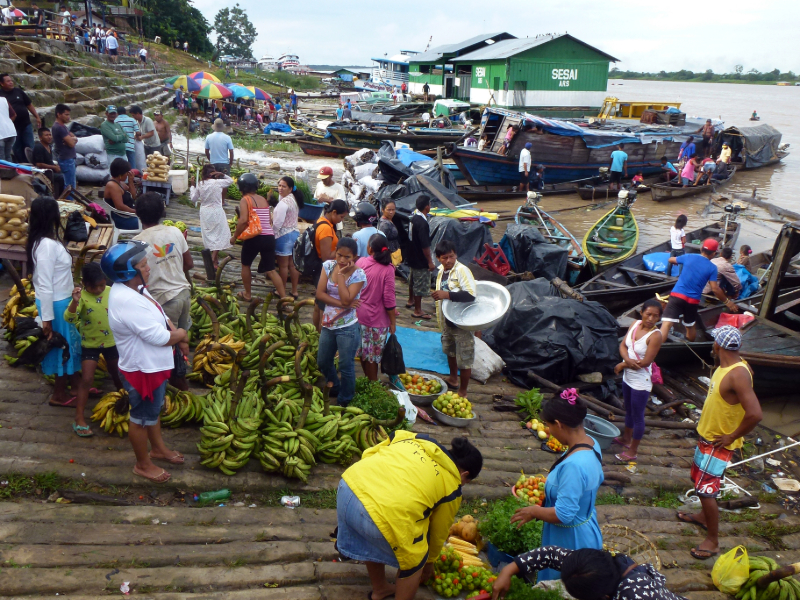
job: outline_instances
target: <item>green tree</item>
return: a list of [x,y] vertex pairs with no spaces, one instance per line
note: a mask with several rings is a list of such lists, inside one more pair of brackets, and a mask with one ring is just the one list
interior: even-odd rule
[[211,27],[201,12],[191,4],[191,0],[149,0],[145,6],[145,14],[143,21],[145,36],[150,39],[156,36],[160,36],[164,44],[173,45],[177,40],[182,46],[183,42],[188,41],[190,51],[195,54],[206,55],[213,53],[213,47],[208,37]]
[[712,80],[714,75],[712,69],[709,69],[705,71],[705,72],[702,76],[703,81],[708,81]]
[[225,55],[231,55],[242,58],[252,58],[252,46],[258,34],[254,26],[249,19],[246,12],[237,4],[231,9],[226,7],[218,12],[215,17],[214,26],[217,35],[216,46],[218,56]]

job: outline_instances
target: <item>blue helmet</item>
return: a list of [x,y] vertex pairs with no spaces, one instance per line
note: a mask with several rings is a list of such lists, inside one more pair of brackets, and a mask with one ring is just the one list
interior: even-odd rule
[[147,252],[148,244],[141,241],[132,240],[117,243],[104,253],[101,260],[101,267],[105,275],[114,282],[123,282],[130,281],[140,273],[135,267],[143,259],[147,257]]

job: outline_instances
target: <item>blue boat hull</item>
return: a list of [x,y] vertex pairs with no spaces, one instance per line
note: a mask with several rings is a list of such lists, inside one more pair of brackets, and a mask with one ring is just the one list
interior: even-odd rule
[[[459,147],[454,150],[452,157],[462,173],[472,185],[517,185],[520,181],[520,176],[517,159],[510,158],[493,153],[468,149]],[[566,182],[589,177],[598,174],[601,167],[609,167],[609,162],[577,164],[550,163],[546,161],[540,161],[545,167],[545,182],[550,183]],[[641,171],[646,175],[662,173],[660,162],[640,162],[634,161],[628,163],[629,174]]]

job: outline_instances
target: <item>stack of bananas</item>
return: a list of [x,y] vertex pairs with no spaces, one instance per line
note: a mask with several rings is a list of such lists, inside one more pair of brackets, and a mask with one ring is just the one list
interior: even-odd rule
[[179,427],[184,423],[190,421],[194,421],[198,422],[203,420],[205,404],[205,397],[196,395],[186,391],[182,391],[168,386],[165,398],[164,407],[162,411],[161,420],[161,425],[175,428]]
[[5,306],[2,313],[2,327],[7,330],[6,339],[10,340],[15,327],[15,318],[19,315],[34,318],[39,315],[34,303],[35,293],[33,289],[31,279],[29,278],[22,280],[26,294],[30,302],[27,306],[23,306],[21,296],[18,287],[14,284],[9,293],[10,297]]
[[201,440],[197,445],[202,459],[201,464],[210,468],[218,468],[225,458],[225,453],[230,446],[234,437],[228,424],[232,394],[228,388],[216,387],[206,398],[206,404],[204,411],[203,427],[200,428]]
[[742,600],[797,600],[800,596],[800,582],[791,576],[772,582],[764,589],[758,589],[757,582],[760,578],[779,568],[778,564],[772,558],[765,556],[749,556],[750,576],[737,593],[736,598]]
[[25,337],[18,339],[14,342],[15,349],[17,353],[17,358],[7,354],[3,356],[7,361],[9,365],[14,366],[18,362],[19,358],[28,348],[32,344],[36,342],[40,339],[38,336],[32,335],[25,338]]
[[100,422],[100,426],[108,433],[117,432],[121,438],[128,430],[130,413],[129,409],[123,414],[117,414],[115,408],[116,403],[122,398],[127,397],[127,393],[124,389],[117,392],[112,392],[103,396],[92,412],[91,421]]
[[[202,339],[196,348],[193,360],[192,372],[201,374],[205,383],[210,387],[215,383],[225,383],[225,380],[214,381],[216,377],[222,375],[231,370],[234,363],[230,353],[223,351],[210,349],[215,343],[211,338],[207,337]],[[234,340],[233,334],[229,334],[219,340],[219,344],[227,346],[236,353],[246,347],[245,342]]]

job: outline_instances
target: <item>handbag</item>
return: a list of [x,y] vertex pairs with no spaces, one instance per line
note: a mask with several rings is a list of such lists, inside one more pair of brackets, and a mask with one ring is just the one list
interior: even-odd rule
[[88,234],[85,221],[79,211],[73,211],[68,215],[65,231],[65,240],[69,242],[86,242],[88,239]]
[[261,234],[262,230],[259,216],[255,209],[255,204],[250,195],[244,196],[244,197],[248,205],[248,223],[247,227],[238,237],[239,240],[246,240],[251,239]]
[[[650,366],[651,370],[651,382],[654,384],[662,384],[664,383],[662,374],[659,366],[653,361]],[[638,355],[635,350],[635,334],[638,329],[639,323],[637,323],[631,335],[633,342],[632,346],[634,354],[639,361],[640,359]]]

